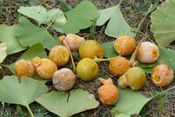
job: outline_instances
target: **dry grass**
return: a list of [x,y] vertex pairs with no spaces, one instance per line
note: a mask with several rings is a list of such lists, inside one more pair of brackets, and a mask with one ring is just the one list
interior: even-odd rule
[[[144,117],[158,117],[162,116],[169,117],[175,116],[175,92],[173,89],[162,96],[160,96],[155,98],[145,105],[140,114]],[[18,24],[18,17],[17,10],[21,5],[25,5],[29,6],[29,2],[19,2],[19,0],[5,0],[0,0],[1,2],[0,10],[2,10],[2,13],[0,15],[0,22],[9,26],[11,25]],[[124,0],[124,1],[121,6],[121,9],[125,19],[133,29],[136,29],[144,15],[140,14],[128,13],[125,8],[128,7],[134,8],[134,5],[138,3],[143,4],[149,0]],[[95,95],[96,99],[99,100],[98,98],[97,89],[101,86],[100,82],[98,82],[96,78],[95,80],[88,82],[84,82],[80,80],[77,81],[75,86],[73,90],[78,89],[83,89]],[[147,74],[147,79],[146,84],[141,90],[141,91],[145,96],[149,97],[153,96],[158,92],[164,91],[165,90],[175,85],[175,84],[174,80],[169,86],[163,88],[159,87],[155,87],[151,82],[149,74]],[[83,112],[83,113],[89,117],[101,117],[105,115],[105,117],[113,117],[112,113],[110,111],[110,107],[100,104],[98,108]],[[96,34],[92,37],[96,40],[101,43],[111,41],[116,39],[109,37],[105,35],[104,30],[106,26],[101,26],[103,27],[97,27]],[[97,9],[102,9],[110,7],[118,4],[119,0],[90,0],[99,8]],[[108,70],[108,66],[109,62],[101,62],[99,65],[100,68],[99,75],[97,76],[101,77],[103,75],[108,76],[114,79],[116,86],[117,84],[117,78],[109,73]],[[48,9],[55,7],[57,8],[60,7],[59,4],[59,0],[35,0],[38,5],[42,5]],[[140,31],[147,35],[150,35],[151,39],[155,39],[150,31],[150,25],[151,23],[149,15],[144,21],[140,28]],[[10,64],[14,62],[20,57],[23,52],[21,52],[16,54],[10,55],[6,58],[3,64]],[[4,68],[0,70],[0,79],[1,79],[6,75],[11,75],[10,71],[8,69]],[[67,0],[68,4],[69,4],[74,7],[75,6],[81,2],[83,0]],[[89,33],[87,33],[83,31],[83,32],[79,33],[79,35],[84,37],[87,39],[91,38],[90,37]],[[60,34],[52,30],[48,30],[56,37],[60,35]],[[143,36],[144,35],[138,34],[136,38],[139,41]],[[51,90],[53,90],[53,87],[51,86],[51,82],[46,83],[50,89]],[[78,114],[74,117],[81,116],[81,114]],[[57,115],[51,114],[52,116],[56,116]],[[174,48],[174,46],[171,47]],[[165,100],[162,99],[164,98]]]

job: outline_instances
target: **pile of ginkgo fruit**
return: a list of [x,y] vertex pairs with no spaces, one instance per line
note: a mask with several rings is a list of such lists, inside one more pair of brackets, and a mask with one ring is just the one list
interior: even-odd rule
[[[14,66],[15,74],[18,77],[19,81],[22,76],[33,77],[35,70],[39,76],[44,79],[49,80],[51,79],[55,88],[60,91],[67,91],[73,88],[77,79],[77,77],[84,81],[90,81],[96,78],[99,71],[98,62],[103,60],[104,55],[104,51],[101,45],[97,41],[93,40],[85,40],[84,38],[74,34],[67,34],[69,35],[59,37],[60,42],[64,44],[55,46],[51,49],[49,53],[48,58],[40,58],[36,56],[33,60],[26,60],[22,59],[17,61]],[[144,37],[136,47],[135,39],[127,35],[123,35],[115,40],[114,47],[119,56],[112,58],[109,64],[109,72],[115,76],[119,77],[118,82],[119,87],[124,88],[128,86],[133,90],[138,90],[144,86],[146,81],[146,75],[143,69],[137,66],[138,62],[135,62],[135,55],[141,63],[154,63],[159,57],[159,51],[158,47],[154,44],[150,42],[144,41],[148,36]],[[117,102],[119,97],[119,93],[117,87],[115,86],[110,78],[106,79],[100,78],[98,80],[103,84],[98,90],[99,100],[105,105],[111,105]],[[168,65],[163,64],[156,66],[153,70],[151,74],[151,80],[154,85],[163,87],[169,85],[172,81],[174,77],[173,71]],[[70,51],[78,51],[81,59],[75,67],[73,58]],[[63,68],[68,63],[71,58],[74,70],[74,71],[68,68]],[[131,59],[127,60],[124,56],[131,55],[132,53]],[[61,67],[58,71],[59,67]],[[100,60],[97,59],[100,58]]]

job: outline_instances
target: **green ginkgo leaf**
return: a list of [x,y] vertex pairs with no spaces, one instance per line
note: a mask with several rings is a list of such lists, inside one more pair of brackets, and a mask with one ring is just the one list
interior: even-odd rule
[[151,21],[152,25],[151,26],[151,30],[154,34],[155,39],[159,46],[163,47],[163,48],[167,46],[172,42],[175,40],[175,22],[174,24],[175,16],[175,9],[174,11],[175,5],[175,0],[167,0],[151,14]]
[[[48,58],[47,55],[47,54],[44,49],[42,44],[40,43],[38,43],[36,44],[27,50],[27,51],[22,54],[22,55],[18,60],[24,59],[28,59],[32,61],[33,58],[37,56],[41,58]],[[14,67],[15,63],[14,63],[10,65],[4,65],[2,66],[7,67],[14,75]],[[35,73],[36,74],[32,77],[39,80],[44,80],[40,77]]]
[[24,106],[28,109],[31,114],[32,115],[31,111],[29,107],[29,103],[30,104],[35,101],[35,99],[39,97],[43,94],[47,92],[48,90],[47,86],[43,83],[38,81],[31,78],[23,77],[21,79],[19,84],[19,82],[18,78],[15,76],[5,76],[0,82],[0,102],[3,102],[15,104],[19,104]]
[[38,27],[37,27],[30,22],[30,21],[23,17],[20,17],[19,20],[19,24],[17,28],[16,29],[15,33],[19,39],[20,43],[24,46],[27,47],[27,46],[31,47],[33,45],[37,43],[42,43],[44,47],[50,50],[53,46],[60,44],[58,40],[54,38],[48,33],[46,29],[42,29]]
[[33,6],[29,7],[20,7],[18,10],[18,12],[31,18],[37,21],[38,25],[40,26],[42,24],[50,25],[48,24],[53,23],[53,25],[51,25],[52,28],[59,32],[63,33],[64,31],[64,27],[66,23],[66,19],[63,12],[59,9],[53,9],[48,11],[42,6]]
[[[7,55],[7,51],[6,53],[7,48],[6,43],[0,43],[0,62],[1,64],[6,57]],[[1,69],[1,65],[0,67]]]
[[66,34],[71,33],[78,33],[80,29],[84,29],[90,27],[92,25],[92,21],[98,18],[99,17],[99,13],[96,7],[92,2],[88,1],[84,1],[82,2],[73,9],[65,13],[65,14],[67,18],[67,22],[65,28],[65,32]]
[[15,30],[17,26],[18,25],[8,26],[7,26],[3,24],[1,25],[0,26],[0,39],[1,41],[6,43],[7,45],[7,53],[8,55],[11,54],[19,52],[25,49],[27,48],[25,47],[24,47],[20,44],[18,39],[17,38],[14,34]]
[[99,102],[95,100],[95,96],[93,94],[89,94],[89,92],[79,89],[75,91],[74,91],[69,94],[64,92],[57,92],[53,91],[47,94],[42,95],[41,97],[35,100],[47,109],[52,112],[62,117],[69,117],[77,113],[90,109],[96,108],[99,104]]
[[130,27],[126,21],[125,20],[121,12],[120,8],[120,4],[118,5],[116,5],[116,6],[105,9],[99,10],[100,14],[99,20],[98,18],[96,25],[97,23],[97,26],[101,26],[102,25],[109,20],[109,24],[108,22],[107,27],[105,30],[105,33],[109,36],[118,38],[119,37],[123,35],[129,35],[133,37],[134,35],[134,33],[130,31],[131,28]]
[[134,91],[129,88],[122,89],[118,87],[119,93],[119,98],[118,102],[117,102],[115,107],[111,110],[115,117],[130,117],[132,115],[139,115],[140,112],[144,105],[154,97],[148,98],[143,95],[138,91]]

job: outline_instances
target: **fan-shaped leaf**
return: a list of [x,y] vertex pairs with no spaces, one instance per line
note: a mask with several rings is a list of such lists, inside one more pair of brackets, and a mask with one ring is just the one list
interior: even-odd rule
[[18,12],[31,18],[37,21],[38,25],[40,26],[41,24],[45,24],[49,25],[50,23],[54,21],[53,25],[51,27],[59,32],[63,33],[64,31],[64,27],[66,23],[66,19],[63,12],[59,9],[54,9],[50,10],[47,12],[45,8],[42,6],[33,6],[31,7],[20,7],[20,9],[18,9]]
[[97,25],[100,26],[102,25],[109,20],[109,22],[105,31],[105,32],[108,36],[115,37],[116,37],[116,38],[126,34],[127,35],[134,36],[134,33],[130,31],[131,28],[130,27],[126,21],[125,20],[120,10],[120,5],[119,5],[109,8],[101,10],[99,10],[100,14],[100,18],[97,21]]
[[96,101],[94,95],[92,94],[90,94],[86,91],[84,91],[79,89],[75,91],[70,93],[70,96],[68,93],[60,92],[55,92],[53,91],[47,94],[45,94],[39,98],[36,99],[36,101],[42,105],[47,109],[52,112],[62,117],[69,117],[75,114],[89,109],[96,108],[99,104],[100,103]]
[[151,30],[154,34],[155,39],[159,46],[164,47],[168,46],[169,44],[175,40],[175,24],[174,22],[175,18],[175,14],[174,16],[175,12],[174,8],[175,6],[175,0],[166,0],[161,6],[157,8],[157,10],[152,13],[151,16],[151,20],[152,24],[151,26]]
[[[0,43],[0,62],[1,64],[7,55],[6,49],[7,51],[6,43]],[[1,69],[1,65],[0,67]]]
[[20,84],[19,81],[17,77],[15,76],[5,76],[0,82],[0,102],[3,102],[15,104],[19,104],[25,106],[30,110],[29,108],[29,104],[35,101],[36,98],[40,97],[40,96],[48,91],[48,89],[44,83],[38,81],[31,78],[23,77],[22,76]]
[[20,44],[18,39],[17,38],[14,34],[15,30],[17,26],[18,25],[8,26],[7,26],[3,24],[1,25],[0,26],[0,39],[1,41],[6,43],[7,45],[7,52],[8,56],[10,54],[16,53],[25,49],[27,48],[25,47],[24,47]]
[[119,98],[118,102],[117,102],[115,107],[111,110],[115,117],[130,117],[132,115],[139,115],[140,112],[144,105],[154,97],[148,98],[143,95],[138,91],[134,91],[129,88],[123,89],[122,89],[118,87],[119,93],[120,98]]
[[82,2],[73,9],[65,13],[65,14],[67,17],[67,23],[65,27],[65,32],[66,34],[71,33],[78,33],[80,29],[84,29],[89,27],[90,25],[91,27],[92,21],[93,20],[94,20],[98,18],[99,17],[99,13],[96,7],[92,2],[88,1],[84,1]]
[[48,33],[46,29],[42,29],[37,27],[33,25],[30,21],[23,17],[22,16],[19,20],[19,24],[15,32],[18,37],[21,44],[26,47],[27,46],[31,47],[33,45],[37,43],[42,43],[45,48],[50,49],[54,46],[60,44],[59,41],[54,38]]

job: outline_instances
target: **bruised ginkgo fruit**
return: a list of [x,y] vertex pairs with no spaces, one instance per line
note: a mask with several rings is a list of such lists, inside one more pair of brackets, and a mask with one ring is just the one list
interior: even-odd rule
[[145,63],[152,63],[156,61],[158,59],[159,55],[159,51],[158,47],[154,44],[150,42],[142,42],[142,43],[139,48],[137,53],[137,57],[140,62]]
[[174,75],[172,68],[167,65],[163,64],[156,66],[153,70],[151,74],[151,81],[152,81],[154,85],[163,87],[168,85],[173,81]]
[[146,75],[143,69],[142,69],[138,67],[133,67],[129,69],[129,71],[128,69],[126,73],[119,78],[118,83],[121,88],[124,88],[128,86],[133,90],[138,90],[144,86],[146,82]]
[[98,87],[98,92],[99,98],[102,103],[102,104],[107,105],[111,105],[117,102],[119,97],[119,93],[117,88],[113,83],[111,79],[112,78],[108,78],[107,80],[101,78],[97,79],[103,84],[99,89]]
[[78,51],[80,46],[85,40],[84,38],[74,34],[68,34],[68,36],[67,34],[65,38],[65,36],[61,36],[60,39],[59,37],[61,44],[64,39],[67,43],[71,51]]
[[77,74],[81,80],[85,81],[89,81],[95,79],[98,74],[99,68],[97,64],[93,59],[88,58],[84,58],[78,62],[76,69]]
[[130,63],[129,62],[126,58],[119,56],[117,57],[116,57],[113,59],[112,60],[109,65],[109,72],[114,75],[119,77],[123,75],[130,67]]
[[49,55],[49,59],[56,63],[58,67],[64,66],[65,65],[69,62],[70,58],[70,56],[67,48],[61,45],[56,45],[58,46],[55,46],[50,50]]
[[32,77],[34,75],[35,71],[35,69],[32,63],[29,59],[25,60],[26,59],[20,59],[22,60],[18,60],[15,64],[14,69],[15,75],[18,77],[19,81],[22,76]]
[[101,45],[97,41],[93,40],[86,40],[88,41],[84,41],[80,46],[79,50],[79,54],[81,58],[89,58],[94,59],[95,57],[102,58],[104,57],[104,51]]
[[38,57],[34,57],[32,61],[34,66],[35,66],[37,74],[44,79],[48,79],[47,80],[52,78],[53,73],[57,71],[57,69],[58,69],[56,64],[52,61],[50,59],[44,58],[42,59]]
[[128,35],[124,35],[122,36],[121,36],[115,40],[114,45],[115,50],[121,55],[123,56],[130,55],[133,53],[136,48],[136,42],[134,38]]
[[76,81],[76,77],[73,71],[67,68],[61,68],[61,69],[55,72],[52,77],[53,86],[57,89],[61,91],[67,91],[71,89],[74,85]]

